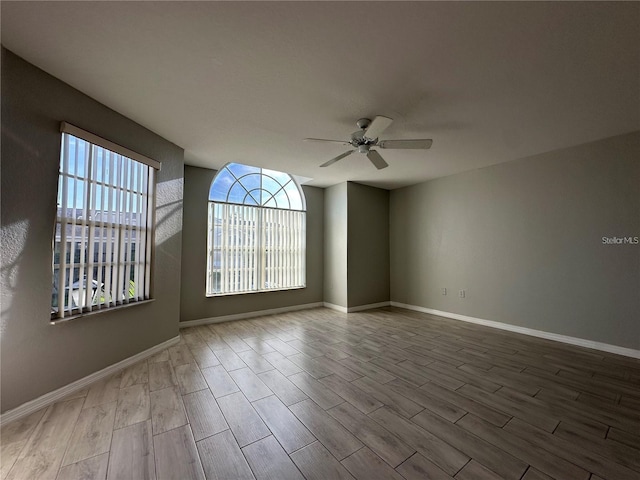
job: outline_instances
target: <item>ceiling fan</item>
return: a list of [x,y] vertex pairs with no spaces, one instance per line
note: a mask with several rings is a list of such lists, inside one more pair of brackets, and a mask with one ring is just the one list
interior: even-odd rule
[[432,144],[432,139],[388,140],[378,140],[379,136],[389,127],[393,120],[384,116],[376,116],[372,121],[367,118],[361,118],[356,123],[360,130],[352,133],[348,141],[322,139],[314,138],[306,138],[305,141],[310,141],[339,143],[352,146],[354,149],[348,151],[320,165],[320,167],[326,167],[333,164],[357,151],[360,153],[366,154],[368,158],[377,169],[382,169],[388,166],[386,162],[377,151],[370,148],[374,147],[385,149],[429,149]]

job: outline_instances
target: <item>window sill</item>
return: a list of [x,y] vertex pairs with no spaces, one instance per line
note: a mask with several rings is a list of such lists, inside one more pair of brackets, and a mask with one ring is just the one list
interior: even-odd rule
[[260,290],[256,290],[240,292],[222,293],[206,294],[206,298],[224,297],[231,296],[243,295],[264,293],[277,292],[305,289],[306,285],[302,286],[292,287],[287,288],[271,289]]
[[102,309],[70,315],[70,316],[58,319],[54,319],[50,320],[50,325],[55,325],[64,324],[70,321],[89,316],[92,316],[104,313],[112,312],[140,305],[152,303],[156,299],[149,299],[145,300],[142,300],[130,303]]

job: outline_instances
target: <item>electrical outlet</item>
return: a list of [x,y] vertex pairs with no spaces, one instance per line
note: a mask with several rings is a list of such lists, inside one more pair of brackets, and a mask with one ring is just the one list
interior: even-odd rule
[[442,295],[447,295],[447,290],[446,288],[442,288]]
[[460,290],[459,293],[459,297],[461,298],[465,298],[465,290]]

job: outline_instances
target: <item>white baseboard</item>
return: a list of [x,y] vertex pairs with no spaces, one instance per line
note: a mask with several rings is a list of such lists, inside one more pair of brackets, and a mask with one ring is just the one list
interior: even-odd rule
[[109,366],[80,379],[41,396],[4,413],[0,417],[0,426],[31,414],[77,391],[82,389],[96,381],[100,380],[109,376],[154,354],[159,352],[179,342],[180,337],[179,335],[164,342]]
[[252,318],[262,316],[315,308],[323,306],[323,302],[312,303],[283,307],[242,313],[215,317],[210,317],[201,319],[186,321],[181,321],[179,324],[179,328],[185,328],[208,324]]
[[324,307],[339,311],[343,313],[348,313],[361,311],[390,306],[391,302],[387,301],[385,302],[381,302],[372,304],[368,304],[351,307],[345,307],[325,302],[323,304]]
[[384,307],[390,306],[390,302],[388,301],[384,301],[386,302],[381,302],[372,304],[368,304],[351,307],[348,308],[348,312],[355,312],[367,310]]
[[345,307],[338,305],[326,302],[322,302],[324,307],[344,313],[348,313],[348,311],[347,307]]
[[640,350],[637,350],[610,344],[569,336],[542,331],[479,318],[448,312],[391,301],[391,306],[402,308],[463,321],[499,329],[560,342],[620,355],[640,359]]

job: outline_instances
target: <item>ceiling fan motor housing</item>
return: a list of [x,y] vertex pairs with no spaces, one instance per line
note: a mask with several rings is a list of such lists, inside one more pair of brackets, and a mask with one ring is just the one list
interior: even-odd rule
[[359,131],[353,132],[351,135],[351,139],[350,143],[353,147],[357,148],[360,153],[367,153],[370,147],[375,145],[378,139],[370,139],[364,136],[364,129]]

